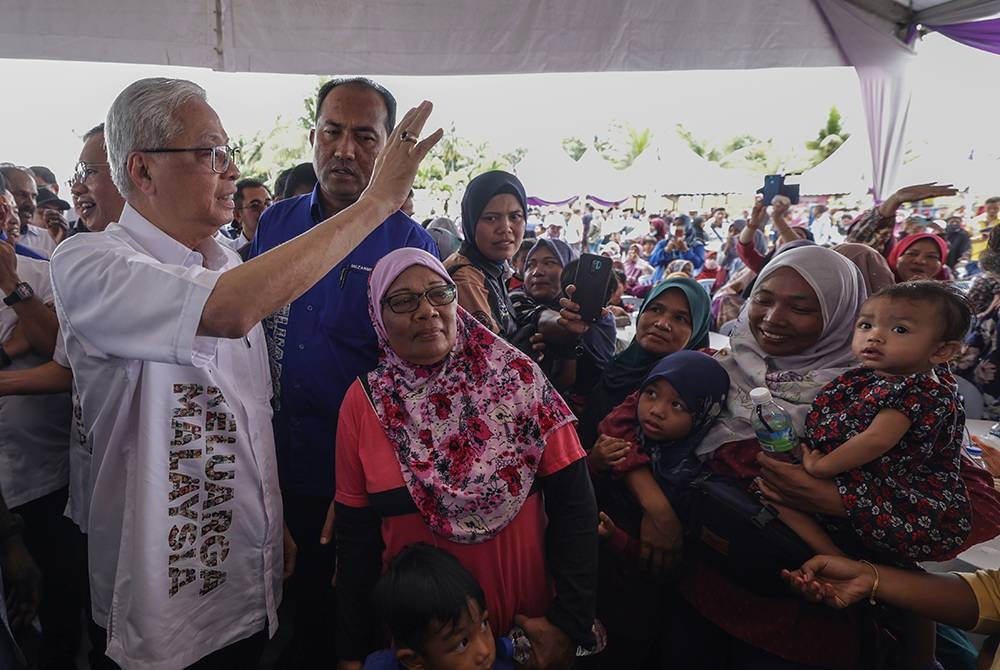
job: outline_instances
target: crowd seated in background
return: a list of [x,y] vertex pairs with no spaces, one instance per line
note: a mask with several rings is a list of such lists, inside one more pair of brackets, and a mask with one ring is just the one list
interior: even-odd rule
[[[433,107],[425,102],[399,116],[391,92],[363,76],[332,79],[319,90],[308,136],[312,158],[274,175],[244,175],[224,126],[200,86],[181,80],[144,78],[110,101],[107,120],[86,133],[67,197],[46,167],[0,164],[0,562],[7,617],[0,617],[0,666],[45,668],[74,668],[85,646],[91,669],[245,670],[270,657],[277,668],[689,668],[967,668],[975,652],[959,630],[996,617],[995,573],[949,577],[920,574],[919,563],[947,560],[1000,534],[1000,499],[990,474],[963,452],[967,405],[1000,421],[1000,196],[973,210],[945,207],[957,190],[937,183],[907,186],[863,212],[826,202],[755,201],[737,217],[722,207],[656,211],[586,202],[536,208],[519,176],[499,169],[469,176],[455,220],[429,209],[412,185],[419,163],[444,133],[424,128]],[[748,548],[737,567],[715,560],[707,519],[713,492],[723,491],[758,520],[764,500],[776,519],[737,538]],[[764,421],[765,394],[781,413],[780,431]],[[795,456],[765,456],[780,437]],[[777,558],[768,532],[783,533]],[[861,597],[886,605],[876,615]]]

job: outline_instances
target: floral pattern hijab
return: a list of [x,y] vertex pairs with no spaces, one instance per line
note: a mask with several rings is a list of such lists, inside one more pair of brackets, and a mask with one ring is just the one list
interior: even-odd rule
[[397,277],[413,265],[424,265],[450,283],[451,279],[439,260],[423,250],[403,247],[381,258],[371,274],[369,289],[369,310],[378,340],[378,363],[367,376],[373,408],[396,453],[407,488],[424,521],[435,534],[459,543],[471,544],[484,542],[496,536],[516,517],[531,490],[548,437],[575,418],[568,407],[534,363],[479,323],[457,304],[456,335],[451,352],[440,362],[431,366],[416,365],[403,360],[390,346],[382,315],[381,300]]

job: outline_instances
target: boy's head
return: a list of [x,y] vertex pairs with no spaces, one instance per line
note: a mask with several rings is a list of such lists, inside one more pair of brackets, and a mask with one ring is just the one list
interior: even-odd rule
[[853,348],[865,367],[897,375],[910,374],[927,370],[936,365],[950,361],[960,350],[962,341],[971,325],[972,311],[969,301],[960,289],[949,283],[931,280],[896,283],[879,291],[862,305],[856,325]]
[[484,592],[474,577],[450,554],[443,550],[421,543],[406,548],[395,557],[375,588],[373,598],[376,610],[391,634],[399,663],[410,670],[466,670],[492,667],[496,656],[495,639],[488,620]]

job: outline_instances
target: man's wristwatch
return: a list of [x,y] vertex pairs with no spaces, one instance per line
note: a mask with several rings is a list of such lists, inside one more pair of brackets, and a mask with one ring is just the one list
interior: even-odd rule
[[3,303],[8,306],[12,306],[17,303],[30,299],[34,296],[34,292],[31,286],[26,282],[20,282],[16,284],[13,292],[3,298]]

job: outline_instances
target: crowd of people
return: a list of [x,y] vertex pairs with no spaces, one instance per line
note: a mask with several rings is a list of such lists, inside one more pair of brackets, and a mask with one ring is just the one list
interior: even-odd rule
[[[459,218],[414,219],[412,179],[443,131],[424,133],[433,106],[425,101],[399,118],[392,94],[373,80],[336,78],[319,89],[310,139],[314,159],[283,171],[274,182],[240,176],[239,157],[201,87],[181,79],[139,79],[111,101],[106,119],[85,135],[67,201],[45,167],[0,166],[0,472],[1,668],[75,669],[84,648],[90,669],[254,669],[267,653],[278,668],[813,668],[973,668],[977,653],[956,626],[998,632],[1000,574],[927,575],[918,564],[945,560],[1000,534],[1000,499],[991,474],[962,450],[967,405],[979,393],[985,418],[1000,418],[997,333],[1000,311],[1000,198],[987,198],[981,212],[945,211],[927,202],[957,193],[948,185],[912,185],[860,213],[760,199],[737,219],[721,208],[706,212],[534,208],[518,176],[498,169],[478,175],[464,189]],[[774,562],[764,524],[747,524],[738,562],[717,561],[736,539],[716,537],[705,524],[710,491],[722,487],[744,507],[777,513],[796,561]],[[765,456],[755,427],[761,388],[786,411],[798,443],[792,459]],[[577,291],[578,277],[611,261],[605,290]]]

